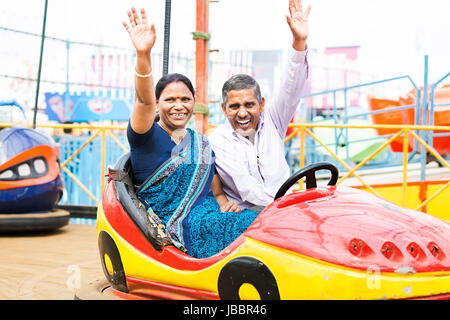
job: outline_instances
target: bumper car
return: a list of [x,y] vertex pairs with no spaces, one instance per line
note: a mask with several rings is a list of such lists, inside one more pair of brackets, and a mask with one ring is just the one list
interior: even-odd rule
[[[318,163],[304,168],[288,179],[279,190],[274,201],[261,212],[248,229],[226,248],[213,256],[201,259],[193,258],[173,246],[161,227],[154,223],[137,199],[132,182],[129,154],[125,154],[117,162],[112,170],[97,212],[97,228],[100,259],[107,282],[95,284],[103,297],[122,299],[253,299],[313,300],[322,299],[450,299],[450,225],[432,216],[416,211],[402,208],[366,192],[348,187],[335,187],[339,171],[330,163]],[[324,169],[332,173],[327,186],[317,187],[315,172]],[[284,195],[303,176],[306,181],[307,189]]]
[[58,151],[52,138],[42,132],[29,128],[13,127],[0,130],[0,232],[19,231],[40,231],[57,229],[69,223],[70,213],[64,210],[58,210],[54,208],[61,197],[63,190],[58,159]]

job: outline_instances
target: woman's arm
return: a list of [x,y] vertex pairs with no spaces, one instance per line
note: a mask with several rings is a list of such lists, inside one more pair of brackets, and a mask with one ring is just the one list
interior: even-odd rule
[[123,24],[128,33],[136,51],[135,82],[135,94],[134,105],[130,119],[130,125],[135,132],[141,134],[147,132],[152,126],[155,118],[156,102],[152,72],[151,59],[151,49],[153,48],[156,38],[156,36],[154,24],[148,25],[147,17],[144,9],[141,9],[141,20],[135,8],[132,8],[127,12],[130,24],[123,22]]
[[234,212],[239,213],[241,212],[241,208],[233,201],[229,200],[226,196],[223,191],[222,184],[218,175],[216,174],[215,174],[212,181],[211,185],[211,189],[215,198],[217,201],[220,207],[220,211],[225,212]]

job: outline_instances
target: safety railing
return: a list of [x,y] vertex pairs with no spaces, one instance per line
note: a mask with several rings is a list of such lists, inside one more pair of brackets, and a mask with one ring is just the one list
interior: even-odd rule
[[[435,126],[435,111],[437,107],[450,106],[450,103],[442,104],[436,104],[435,93],[439,90],[438,88],[444,81],[450,77],[450,72],[432,84],[429,84],[429,79],[428,56],[424,55],[424,71],[423,86],[421,89],[409,75],[402,76],[333,89],[310,93],[302,96],[303,99],[311,99],[315,97],[323,97],[332,95],[332,114],[324,119],[316,121],[312,116],[308,117],[307,122],[319,123],[328,122],[347,125],[354,121],[359,122],[355,119],[366,119],[371,116],[376,124],[391,124]],[[373,91],[375,86],[382,85],[386,85],[391,86],[400,81],[406,80],[414,93],[414,99],[410,100],[410,104],[404,106],[406,99],[400,103],[400,95],[398,104],[382,107],[381,109],[361,106],[364,112],[356,113],[351,113],[348,100],[349,93],[353,90],[365,89],[369,88]],[[350,139],[349,134],[349,127],[334,128],[334,139],[327,147],[334,147],[335,153],[338,153],[338,149],[340,145],[346,146],[342,149],[345,153],[346,162],[350,162],[349,146],[365,142],[391,138],[393,134],[378,134],[372,138],[364,139],[358,138],[354,139]],[[412,146],[413,150],[409,154],[409,161],[421,162],[421,180],[425,180],[425,174],[424,169],[427,162],[427,154],[424,152],[419,152],[419,143],[416,138]],[[427,141],[428,145],[433,145],[433,141],[434,137],[442,139],[446,137],[450,138],[450,132],[435,132],[435,130],[423,130],[420,132],[416,131],[424,141]],[[393,163],[402,161],[397,153],[389,153],[390,160],[380,162],[380,166],[391,166]],[[314,158],[318,147],[313,139],[307,150],[308,156]],[[338,93],[343,95],[343,102],[338,105],[337,97]],[[391,120],[400,112],[403,114],[402,119]],[[373,118],[380,116],[385,117],[385,119],[376,121]],[[414,114],[413,119],[409,119],[409,112]],[[317,108],[311,107],[310,109],[313,113]],[[448,125],[448,123],[437,123],[437,125]],[[371,166],[377,161],[372,161]],[[386,122],[386,118],[391,118]],[[420,158],[415,156],[420,154]]]
[[[332,95],[332,115],[324,120],[332,120],[336,124],[341,124],[348,125],[352,119],[364,119],[371,116],[396,111],[406,111],[409,109],[413,109],[415,114],[414,125],[420,125],[420,100],[421,92],[418,86],[409,75],[395,77],[376,81],[375,81],[334,89],[325,90],[308,94],[302,96],[302,99],[306,99],[321,96]],[[392,85],[392,83],[401,81],[404,80],[408,81],[415,91],[416,103],[408,105],[387,108],[379,110],[370,110],[358,113],[350,114],[349,109],[348,94],[352,91],[370,87],[372,88],[377,85]],[[346,154],[346,161],[350,160],[349,150],[348,145],[351,143],[363,142],[363,140],[350,140],[348,130],[352,127],[334,127],[334,139],[335,143],[334,147],[336,154],[338,147],[338,141],[342,141],[343,145],[348,146],[344,150]],[[343,95],[343,103],[341,111],[338,107],[337,97],[338,93]],[[418,144],[415,142],[412,154],[416,153],[418,149]],[[318,123],[322,122],[321,120],[313,121],[311,116],[310,122]],[[391,136],[379,136],[376,138],[382,138],[389,137]],[[310,110],[314,111],[315,107]]]
[[[403,198],[402,203],[406,205],[406,192],[408,184],[408,170],[409,136],[411,136],[423,147],[421,152],[427,151],[431,154],[445,167],[450,170],[450,164],[429,144],[416,132],[425,132],[438,131],[450,133],[450,126],[414,126],[392,125],[358,125],[306,123],[298,124],[289,124],[295,130],[286,138],[285,143],[298,134],[300,146],[299,162],[301,167],[305,167],[305,142],[307,137],[313,139],[318,143],[341,165],[347,170],[342,172],[343,176],[338,180],[337,185],[351,176],[355,177],[368,191],[380,196],[372,186],[364,181],[357,171],[362,167],[371,159],[384,149],[390,145],[390,143],[399,137],[403,137],[403,167],[402,190]],[[107,166],[113,164],[113,162],[107,163],[106,158],[106,139],[110,138],[113,143],[119,148],[121,152],[127,152],[129,148],[112,132],[116,130],[125,131],[127,127],[121,126],[100,126],[64,124],[59,125],[47,125],[37,125],[37,127],[51,129],[84,129],[93,132],[71,155],[64,159],[61,159],[61,171],[76,183],[94,202],[97,205],[100,201],[105,185],[105,177]],[[388,129],[397,130],[397,133],[393,135],[374,151],[363,160],[354,166],[345,161],[341,158],[329,147],[314,134],[314,128],[359,129]],[[91,151],[100,155],[100,177],[98,183],[93,182],[91,185],[87,185],[80,180],[69,168],[70,164],[80,153],[83,149],[92,144],[95,139],[100,139],[100,148]],[[414,209],[421,210],[450,186],[450,180],[443,186]],[[16,124],[0,123],[0,127],[10,127]],[[96,185],[100,185],[99,192],[94,192],[93,190]],[[90,167],[91,163],[81,163],[82,166]],[[303,183],[300,181],[299,188],[303,189]]]
[[[430,113],[429,111],[430,117],[429,122],[430,124],[434,124],[434,116],[435,107],[439,107],[450,106],[450,104],[449,103],[445,104],[435,104],[435,91],[438,86],[439,85],[446,79],[450,77],[450,72],[444,76],[433,84],[430,88]],[[438,136],[444,136],[441,134],[439,133],[435,134],[431,131],[428,138],[428,143],[433,146],[433,138]],[[443,134],[448,137],[448,132],[447,134]]]
[[[409,136],[412,136],[419,144],[423,146],[422,150],[423,154],[427,151],[431,154],[444,166],[450,170],[450,166],[446,161],[437,151],[416,132],[443,131],[450,133],[450,126],[415,126],[393,125],[359,125],[329,124],[306,123],[304,124],[291,124],[288,126],[296,129],[285,139],[285,143],[299,134],[300,146],[300,153],[299,158],[300,168],[305,167],[305,144],[307,135],[318,143],[341,165],[348,171],[338,180],[337,185],[341,184],[347,177],[353,176],[369,191],[381,197],[375,189],[370,185],[366,183],[356,171],[366,164],[370,160],[399,137],[403,137],[403,154],[402,197],[402,204],[406,206],[406,198],[408,182],[407,180],[409,152]],[[350,164],[341,158],[328,146],[314,134],[313,128],[367,129],[388,129],[399,130],[388,139],[380,146],[352,168]],[[449,181],[414,209],[419,210],[423,209],[426,205],[450,186],[450,181]],[[303,187],[303,181],[299,185],[300,191]]]
[[119,146],[122,151],[127,152],[128,148],[113,134],[111,130],[123,130],[123,127],[116,127],[113,126],[109,127],[92,127],[88,129],[96,130],[93,135],[88,138],[74,153],[61,164],[61,169],[83,190],[97,205],[99,201],[89,190],[67,167],[72,160],[88,145],[98,136],[100,137],[101,141],[101,148],[100,152],[101,156],[101,162],[100,187],[101,193],[103,193],[105,183],[106,163],[106,138],[109,137]]
[[[60,166],[62,173],[68,176],[96,205],[98,205],[105,186],[105,177],[107,165],[106,160],[106,149],[107,143],[106,138],[109,137],[123,152],[127,152],[128,148],[120,141],[113,132],[115,130],[125,131],[127,127],[119,126],[100,126],[84,125],[62,124],[55,125],[48,124],[46,125],[36,125],[36,127],[46,129],[65,129],[86,130],[94,133],[85,137],[87,139],[69,155],[68,153],[66,158],[60,159]],[[100,156],[100,171],[99,180],[96,182],[90,179],[91,185],[87,186],[81,181],[81,179],[74,174],[70,168],[71,163],[80,155],[81,151],[89,146],[92,146],[95,138],[100,139],[100,150],[89,150]],[[0,127],[11,127],[17,124],[5,123],[0,123]],[[80,165],[90,168],[93,164],[88,162]],[[20,124],[20,126],[26,127],[30,127],[33,125],[27,124]],[[87,169],[92,177],[96,174],[88,169]],[[96,161],[97,158],[91,158],[91,161]],[[65,146],[59,146],[60,149]],[[100,185],[100,189],[96,187]],[[79,137],[83,139],[84,137]]]

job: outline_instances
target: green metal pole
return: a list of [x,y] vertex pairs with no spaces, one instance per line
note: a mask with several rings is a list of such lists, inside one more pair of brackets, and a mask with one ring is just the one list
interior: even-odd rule
[[46,21],[47,13],[48,0],[45,0],[44,16],[43,21],[43,28],[41,38],[41,42],[40,55],[38,72],[36,92],[34,109],[33,124],[33,128],[36,128],[36,118],[37,114],[38,102],[40,83],[40,80],[42,64],[43,53],[45,36]]
[[171,0],[166,0],[165,5],[165,13],[164,34],[164,38],[163,59],[163,76],[168,74],[169,67],[170,39],[170,34],[171,12]]

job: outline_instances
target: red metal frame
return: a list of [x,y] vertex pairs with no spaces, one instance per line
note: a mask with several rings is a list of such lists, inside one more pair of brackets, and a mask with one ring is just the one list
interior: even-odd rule
[[[208,105],[208,53],[208,40],[197,38],[196,43],[196,103]],[[208,32],[208,6],[209,0],[197,0],[196,15],[196,26],[197,32]],[[195,130],[202,133],[206,133],[208,121],[208,117],[201,113],[195,113],[194,117],[194,126]]]

